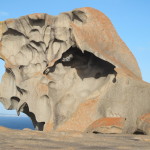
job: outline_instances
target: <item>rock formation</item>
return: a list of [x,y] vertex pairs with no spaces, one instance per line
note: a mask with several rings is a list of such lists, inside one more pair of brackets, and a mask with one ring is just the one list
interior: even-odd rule
[[138,130],[142,130],[144,133],[149,134],[149,126],[148,122],[150,110],[150,85],[142,80],[140,70],[136,61],[133,55],[123,41],[119,37],[109,19],[101,12],[92,8],[80,8],[72,11],[63,13],[57,16],[51,16],[47,14],[33,14],[21,17],[18,19],[10,19],[0,23],[0,58],[5,61],[6,72],[3,76],[0,86],[0,101],[4,104],[5,108],[11,110],[16,109],[18,115],[22,112],[28,115],[31,119],[36,129],[48,131],[73,131],[111,133],[133,133]]

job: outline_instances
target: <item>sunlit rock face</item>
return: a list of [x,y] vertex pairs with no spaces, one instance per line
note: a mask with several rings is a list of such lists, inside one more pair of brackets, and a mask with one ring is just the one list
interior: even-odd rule
[[[123,124],[120,128],[121,132],[127,132],[132,133],[138,129],[147,130],[137,123],[139,117],[150,112],[150,85],[142,80],[140,70],[134,57],[130,51],[120,38],[108,18],[101,12],[92,8],[80,8],[72,11],[63,13],[57,16],[51,16],[47,14],[33,14],[21,17],[17,19],[10,19],[0,23],[0,58],[5,61],[6,72],[3,76],[0,86],[0,100],[6,108],[10,110],[15,109],[19,115],[22,112],[28,115],[31,119],[36,129],[48,131],[71,131],[104,132],[98,127],[91,128],[92,123],[97,120],[106,118],[109,124],[109,118],[125,118]],[[111,121],[109,126],[103,125],[109,134],[111,125]]]

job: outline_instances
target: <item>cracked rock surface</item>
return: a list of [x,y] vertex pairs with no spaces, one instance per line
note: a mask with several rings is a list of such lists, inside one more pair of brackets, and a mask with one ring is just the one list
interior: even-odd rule
[[0,23],[0,58],[4,60],[6,71],[0,84],[0,100],[7,110],[11,110],[15,109],[19,115],[22,112],[28,115],[32,121],[35,129],[47,131],[68,131],[91,132],[114,133],[133,133],[139,130],[146,134],[150,133],[149,129],[150,97],[150,85],[142,80],[141,73],[135,58],[123,41],[119,37],[109,19],[101,12],[92,8],[80,8],[72,11],[63,13],[57,16],[51,16],[47,14],[33,14],[21,17],[17,19],[10,19]]

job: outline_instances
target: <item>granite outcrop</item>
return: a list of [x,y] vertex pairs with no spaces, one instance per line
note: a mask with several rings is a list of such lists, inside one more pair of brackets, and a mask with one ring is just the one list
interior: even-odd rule
[[36,130],[53,131],[70,131],[89,132],[112,133],[133,133],[139,131],[149,134],[150,102],[150,84],[142,80],[140,69],[135,58],[129,49],[119,36],[113,26],[110,20],[101,12],[95,9],[89,8],[81,8],[68,12],[64,12],[57,16],[53,16],[46,14],[33,14],[21,17],[17,19],[10,19],[0,23],[0,58],[4,60],[6,71],[2,79],[0,86],[0,100],[7,109],[11,110],[15,109],[19,115],[22,112],[28,115],[31,119]]

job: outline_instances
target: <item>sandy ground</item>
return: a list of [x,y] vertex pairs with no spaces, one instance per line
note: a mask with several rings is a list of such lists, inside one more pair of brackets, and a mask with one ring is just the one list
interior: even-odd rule
[[12,130],[2,127],[0,127],[0,150],[53,150],[150,150],[150,136],[144,135],[137,135],[109,134],[87,134],[85,133],[83,134],[75,132],[65,133],[67,132],[59,132],[49,133],[37,131],[25,130]]

